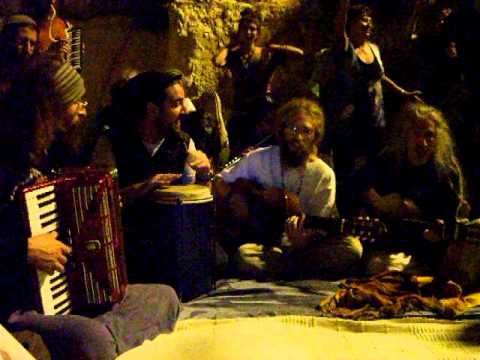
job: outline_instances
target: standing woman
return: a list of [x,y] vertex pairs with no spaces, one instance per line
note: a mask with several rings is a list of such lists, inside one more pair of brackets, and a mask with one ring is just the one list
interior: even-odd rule
[[248,8],[242,11],[236,35],[227,48],[222,49],[213,60],[215,65],[221,67],[226,67],[233,80],[234,90],[234,98],[232,115],[228,124],[228,129],[232,154],[236,155],[248,147],[259,141],[261,137],[260,124],[265,118],[273,107],[270,92],[271,80],[274,72],[278,66],[284,63],[287,56],[303,56],[303,50],[290,45],[270,44],[264,47],[258,46],[257,42],[260,36],[261,26],[260,17],[252,9]]
[[342,179],[364,163],[368,157],[374,156],[380,148],[386,123],[384,114],[382,80],[393,90],[403,96],[413,96],[418,95],[419,91],[407,91],[386,76],[382,62],[379,47],[370,41],[373,29],[373,22],[371,9],[364,5],[357,5],[350,7],[350,0],[341,0],[335,22],[335,41],[334,46],[336,66],[335,89],[333,98],[330,104],[331,121],[333,121],[333,148],[336,171],[341,185]]

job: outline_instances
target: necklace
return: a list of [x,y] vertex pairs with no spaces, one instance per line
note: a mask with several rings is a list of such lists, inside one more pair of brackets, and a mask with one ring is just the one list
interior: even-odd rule
[[[299,177],[295,185],[293,190],[292,188],[292,192],[299,196],[302,190],[305,174],[305,167],[301,167],[298,171]],[[280,167],[281,169],[281,174],[282,188],[286,190],[287,190],[287,184],[285,171],[283,163]]]
[[253,48],[248,51],[248,52],[241,55],[240,54],[240,59],[243,67],[246,69],[248,68],[252,61],[255,55],[255,48]]

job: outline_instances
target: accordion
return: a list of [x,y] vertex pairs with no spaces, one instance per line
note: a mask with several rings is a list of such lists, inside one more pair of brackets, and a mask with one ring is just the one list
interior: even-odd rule
[[82,33],[82,29],[77,27],[70,27],[66,30],[67,40],[69,43],[71,49],[68,55],[67,60],[73,68],[79,72],[83,69],[84,54],[84,50]]
[[62,273],[56,271],[52,276],[36,269],[33,279],[34,284],[37,288],[37,307],[40,312],[51,315],[89,312],[104,308],[123,299],[127,281],[118,189],[116,182],[110,173],[91,169],[81,170],[70,170],[55,179],[39,183],[22,189],[21,198],[26,229],[31,236],[39,235],[54,231],[58,232],[60,240],[72,247],[72,253]]

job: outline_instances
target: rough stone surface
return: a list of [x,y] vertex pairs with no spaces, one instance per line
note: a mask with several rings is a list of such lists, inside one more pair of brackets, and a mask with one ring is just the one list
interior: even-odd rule
[[[229,102],[232,94],[231,83],[222,70],[213,66],[212,58],[223,47],[228,45],[230,37],[235,33],[241,10],[251,6],[260,13],[263,20],[260,44],[271,42],[296,45],[304,49],[306,54],[304,61],[298,59],[289,61],[278,70],[274,82],[274,93],[280,101],[302,93],[304,82],[309,78],[314,52],[331,45],[333,30],[333,21],[338,0],[242,0],[171,0],[168,6],[169,20],[168,29],[163,31],[149,31],[136,23],[136,19],[125,12],[120,15],[88,16],[89,11],[95,15],[103,12],[91,8],[93,3],[106,8],[108,3],[84,1],[67,2],[73,4],[84,4],[75,8],[66,8],[73,17],[72,23],[83,28],[86,47],[85,65],[83,75],[86,79],[90,113],[94,114],[99,107],[109,102],[109,87],[124,73],[130,69],[139,71],[158,70],[175,66],[193,77],[190,95],[195,97],[207,89],[218,89],[228,113]],[[388,5],[378,1],[375,34],[374,39],[380,44],[387,71],[396,79],[400,77],[406,51],[405,26],[412,12],[403,2],[395,1]],[[0,1],[0,4],[8,5],[3,9],[5,14],[13,12],[19,1]],[[395,5],[401,12],[389,9]]]
[[222,98],[227,104],[232,92],[228,82],[222,82],[223,70],[215,68],[211,59],[224,47],[228,45],[231,37],[236,31],[241,11],[250,6],[258,11],[262,19],[262,27],[261,42],[264,43],[271,40],[276,32],[283,27],[284,21],[298,11],[300,7],[300,1],[295,0],[253,1],[214,0],[206,1],[183,1],[179,0],[171,3],[169,7],[170,23],[168,53],[168,63],[176,66],[192,76],[194,89],[200,94],[207,89],[217,89],[220,84]]

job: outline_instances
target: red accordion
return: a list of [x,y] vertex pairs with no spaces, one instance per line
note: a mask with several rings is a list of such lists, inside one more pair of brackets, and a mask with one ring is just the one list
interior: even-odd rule
[[35,184],[22,190],[22,202],[26,227],[31,236],[57,231],[61,241],[72,247],[72,253],[63,273],[55,272],[52,276],[37,270],[38,286],[38,300],[39,310],[46,314],[59,314],[78,313],[104,307],[119,301],[123,298],[127,283],[118,187],[115,180],[110,173],[91,169],[69,170],[56,179]]

